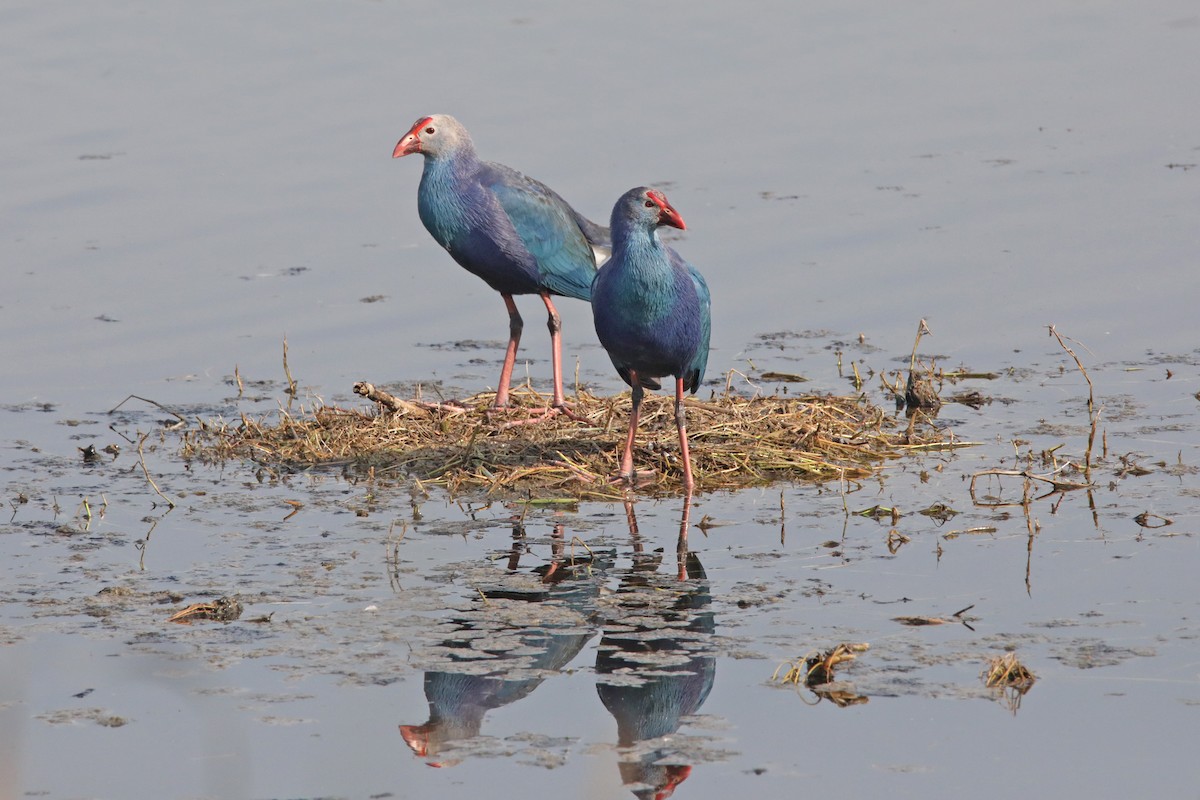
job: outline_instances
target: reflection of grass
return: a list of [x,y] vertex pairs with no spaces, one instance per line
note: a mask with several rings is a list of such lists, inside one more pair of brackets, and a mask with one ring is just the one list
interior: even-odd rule
[[1015,653],[1009,652],[1001,656],[991,659],[988,667],[981,675],[987,687],[997,691],[998,697],[1013,714],[1020,708],[1021,700],[1032,687],[1037,677],[1020,662]]
[[[608,479],[615,474],[629,411],[628,394],[599,398],[581,390],[571,401],[579,422],[559,415],[532,425],[505,426],[547,405],[547,398],[526,387],[511,394],[512,409],[489,414],[493,394],[480,394],[456,404],[398,400],[362,384],[392,402],[367,410],[318,406],[310,412],[281,410],[273,418],[205,421],[184,436],[184,457],[210,461],[249,459],[270,467],[344,466],[373,472],[377,477],[411,475],[421,481],[458,490],[484,490],[496,495],[521,495],[546,490],[577,497],[616,497],[621,493]],[[714,490],[764,485],[780,480],[815,480],[862,479],[875,473],[886,460],[908,452],[962,446],[928,425],[918,432],[897,422],[862,397],[797,396],[743,397],[727,394],[708,401],[687,400],[689,442],[700,489]],[[636,459],[655,468],[648,492],[678,492],[680,473],[672,396],[648,394],[643,404]]]

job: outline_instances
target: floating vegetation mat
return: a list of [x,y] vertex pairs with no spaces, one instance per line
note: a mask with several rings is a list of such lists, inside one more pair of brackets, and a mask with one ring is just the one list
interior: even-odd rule
[[[576,419],[561,414],[532,424],[514,424],[537,415],[550,399],[529,388],[513,389],[510,409],[492,412],[493,393],[480,394],[460,402],[435,404],[397,399],[368,384],[357,384],[354,391],[374,401],[365,409],[319,406],[309,410],[281,410],[261,419],[205,420],[184,435],[184,457],[208,462],[247,459],[279,471],[338,466],[381,478],[411,478],[458,493],[483,491],[496,497],[620,498],[624,486],[613,482],[628,423],[630,393],[601,398],[582,390],[569,399]],[[878,471],[887,460],[915,450],[946,449],[963,445],[933,426],[888,414],[862,397],[806,396],[739,396],[729,394],[702,401],[690,397],[686,402],[688,433],[698,491],[764,486],[777,481],[862,479]],[[635,468],[655,472],[639,489],[651,494],[680,494],[682,489],[673,395],[646,395],[635,447]]]

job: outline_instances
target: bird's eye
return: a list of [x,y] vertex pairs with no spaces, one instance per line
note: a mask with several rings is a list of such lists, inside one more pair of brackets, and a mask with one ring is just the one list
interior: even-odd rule
[[650,208],[651,208],[655,207],[655,203],[651,200],[647,199],[645,202],[645,207]]
[[435,133],[435,128],[431,126],[426,128],[424,132],[431,135]]

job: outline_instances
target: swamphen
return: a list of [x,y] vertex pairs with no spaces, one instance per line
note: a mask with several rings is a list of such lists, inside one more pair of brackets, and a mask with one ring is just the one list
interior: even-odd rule
[[663,224],[685,230],[685,222],[660,191],[640,186],[625,193],[616,203],[611,216],[612,256],[599,270],[592,288],[592,306],[597,335],[623,380],[632,387],[632,407],[628,432],[621,462],[621,475],[635,484],[632,451],[644,388],[660,389],[656,378],[672,375],[676,383],[675,419],[679,434],[685,489],[690,494],[694,487],[687,437],[683,400],[685,391],[695,392],[702,381],[709,353],[711,319],[709,290],[702,275],[675,251],[660,240],[657,230]]
[[552,339],[553,404],[547,415],[566,410],[561,375],[561,319],[550,297],[555,294],[589,301],[598,262],[607,254],[609,231],[583,217],[549,187],[504,165],[480,160],[467,130],[451,115],[420,117],[394,148],[393,158],[420,152],[424,157],[424,167],[418,191],[418,209],[421,220],[432,236],[458,263],[501,294],[510,315],[510,337],[493,407],[502,408],[508,404],[509,386],[523,325],[512,295],[539,294],[549,313],[548,325]]

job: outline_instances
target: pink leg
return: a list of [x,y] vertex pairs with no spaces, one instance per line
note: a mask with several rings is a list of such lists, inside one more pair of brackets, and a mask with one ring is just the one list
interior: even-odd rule
[[636,485],[636,474],[633,464],[633,448],[639,417],[639,410],[644,391],[641,386],[636,372],[630,369],[629,376],[632,387],[632,405],[628,431],[620,468],[621,476],[629,481],[630,485]]
[[552,350],[553,395],[552,408],[561,409],[565,407],[565,401],[562,383],[561,346],[561,319],[554,305],[548,292],[542,291],[540,295],[548,311],[548,328],[551,336]]
[[[575,415],[566,404],[562,384],[561,343],[561,319],[548,292],[543,291],[539,293],[548,311],[548,327],[551,336],[552,350],[553,395],[551,406],[541,410],[529,418],[505,423],[504,428],[532,424],[549,419],[559,414],[563,414],[576,421],[587,421],[586,418]],[[506,360],[506,371],[511,373],[520,331],[518,315],[516,338],[510,341],[509,354]],[[511,313],[515,314],[515,305],[511,305],[511,297],[505,301],[510,303]],[[503,394],[507,401],[507,383]]]
[[502,408],[507,406],[511,376],[514,368],[516,356],[523,328],[523,321],[510,294],[502,294],[510,319],[510,336],[493,407]]
[[686,432],[686,412],[684,406],[684,382],[682,377],[676,377],[676,398],[675,417],[680,441],[681,459],[683,463],[684,475],[684,487],[689,499],[694,489],[694,482],[691,468],[689,447]]

